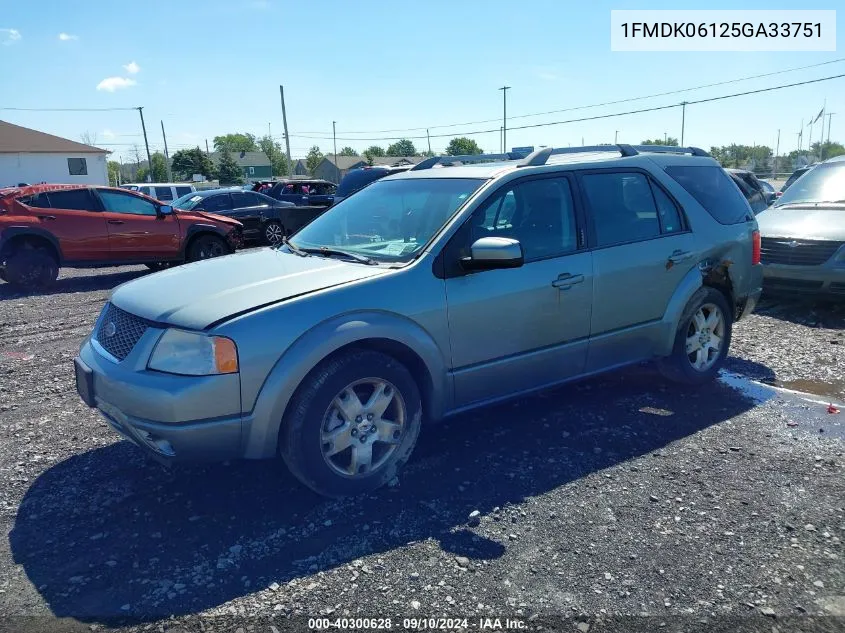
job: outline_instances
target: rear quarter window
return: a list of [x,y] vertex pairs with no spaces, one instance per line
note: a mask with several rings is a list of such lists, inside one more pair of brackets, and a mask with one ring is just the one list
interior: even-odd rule
[[669,166],[665,168],[666,173],[682,186],[715,220],[724,225],[737,224],[746,221],[752,214],[749,204],[738,187],[731,178],[721,167],[702,165],[689,165],[687,166]]

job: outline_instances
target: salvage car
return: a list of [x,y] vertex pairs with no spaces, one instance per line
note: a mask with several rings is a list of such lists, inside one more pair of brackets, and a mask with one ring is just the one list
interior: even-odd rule
[[379,180],[334,206],[278,247],[254,250],[128,282],[113,291],[74,362],[77,390],[84,403],[99,410],[109,425],[152,457],[163,460],[281,457],[299,481],[326,496],[358,495],[391,481],[410,457],[424,423],[577,379],[653,359],[667,378],[697,386],[715,378],[728,353],[733,323],[752,311],[761,292],[758,225],[747,202],[715,160],[699,148],[618,146],[541,149],[520,160],[434,168],[439,159]]
[[179,198],[173,202],[173,208],[184,211],[206,211],[232,218],[242,223],[244,241],[257,241],[271,245],[279,243],[285,235],[294,232],[312,218],[301,210],[291,213],[290,209],[296,206],[292,203],[279,201],[262,194],[236,189],[215,189],[192,193]]
[[0,278],[25,288],[45,287],[54,282],[61,267],[81,268],[143,264],[154,270],[174,264],[197,261],[232,253],[242,242],[242,225],[236,220],[205,212],[177,210],[143,194],[116,188],[78,185],[36,185],[24,187],[0,189]]
[[762,240],[762,262],[764,266],[764,286],[768,292],[776,293],[845,296],[845,155],[819,163],[796,180],[770,208],[758,216]]

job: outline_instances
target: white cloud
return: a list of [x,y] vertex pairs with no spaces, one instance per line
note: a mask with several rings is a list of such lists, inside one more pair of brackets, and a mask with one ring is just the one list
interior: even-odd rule
[[534,69],[533,74],[539,79],[546,81],[556,81],[560,78],[558,74],[554,68],[548,67],[538,67]]
[[108,77],[104,79],[97,85],[96,90],[101,91],[114,92],[119,89],[124,89],[136,85],[136,82],[132,79],[124,77],[115,76],[113,77]]
[[0,28],[0,42],[4,45],[10,45],[22,39],[22,37],[19,31],[15,29],[5,28]]
[[70,34],[62,32],[58,35],[58,39],[61,41],[70,41],[77,40],[80,38],[76,35]]
[[106,139],[110,140],[115,138],[116,136],[114,132],[109,129],[106,129],[102,131],[102,136]]
[[140,70],[140,66],[134,61],[127,64],[122,67],[130,74],[137,74]]

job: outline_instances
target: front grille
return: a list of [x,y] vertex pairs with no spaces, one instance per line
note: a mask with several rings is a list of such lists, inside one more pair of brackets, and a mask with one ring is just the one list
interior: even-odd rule
[[831,258],[834,254],[845,242],[837,241],[811,240],[792,240],[788,238],[761,238],[761,261],[766,264],[778,264],[802,266],[808,266],[821,265]]
[[124,360],[132,350],[149,326],[146,321],[127,312],[109,303],[96,335],[96,340],[106,351],[119,360]]

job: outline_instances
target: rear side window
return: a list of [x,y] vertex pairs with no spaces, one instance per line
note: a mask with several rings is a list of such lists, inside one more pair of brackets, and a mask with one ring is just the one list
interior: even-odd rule
[[181,187],[177,186],[176,189],[176,193],[177,197],[181,197],[188,194],[192,193],[192,189],[189,187]]
[[71,190],[54,191],[47,194],[49,198],[51,207],[57,209],[82,210],[92,211],[99,209],[90,190],[86,189],[73,189]]
[[752,213],[749,204],[731,178],[719,166],[697,166],[670,166],[665,169],[668,175],[681,185],[719,223],[727,225],[744,222]]
[[220,194],[222,195],[217,195],[206,198],[202,206],[205,210],[210,212],[221,211],[231,208],[229,196],[228,194]]
[[155,198],[160,200],[165,201],[173,200],[173,196],[171,187],[154,187],[155,193]]
[[369,184],[389,174],[386,169],[359,169],[348,172],[339,185],[336,192],[337,196],[347,196]]
[[582,176],[583,187],[593,218],[598,246],[602,246],[651,239],[661,234],[656,205],[648,180],[645,175],[638,173],[613,172],[586,174]]
[[139,192],[149,196],[150,195],[152,195],[151,188],[147,186],[143,186],[138,189]]
[[46,193],[42,193],[35,195],[28,198],[21,198],[20,202],[30,207],[41,208],[50,208],[50,202]]

